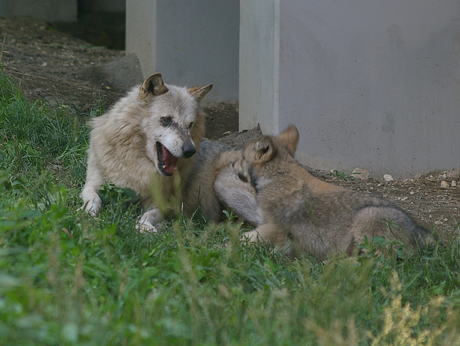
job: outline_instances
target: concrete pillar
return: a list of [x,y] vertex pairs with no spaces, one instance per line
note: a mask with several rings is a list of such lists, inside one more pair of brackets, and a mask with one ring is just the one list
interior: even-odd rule
[[134,53],[138,56],[144,78],[156,71],[156,39],[157,35],[156,0],[149,1],[127,0],[126,3],[126,54]]
[[409,0],[312,1],[276,0],[241,0],[240,93],[240,129],[246,129],[259,124],[264,132],[276,133],[292,122],[298,127],[301,135],[297,156],[298,160],[312,167],[328,170],[333,169],[349,172],[356,167],[368,169],[374,177],[389,173],[398,179],[412,177],[416,174],[460,167],[460,21],[460,6],[458,0],[421,0],[416,2]]
[[277,133],[279,129],[279,97],[280,57],[279,48],[280,40],[279,36],[280,32],[280,0],[241,0],[240,21],[240,30],[239,73],[240,77],[239,86],[240,130],[250,129],[260,123],[263,133]]
[[214,88],[203,101],[238,101],[238,58],[239,36],[239,1],[217,0],[187,0],[149,1],[127,0],[127,26],[126,47],[127,53],[136,53],[140,60],[144,76],[156,71],[161,72],[166,82],[190,86],[200,84],[214,83]]

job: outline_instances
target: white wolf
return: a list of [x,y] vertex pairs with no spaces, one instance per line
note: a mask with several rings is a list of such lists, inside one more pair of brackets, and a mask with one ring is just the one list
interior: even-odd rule
[[192,157],[197,151],[205,131],[205,116],[200,107],[199,102],[212,89],[212,84],[187,88],[164,84],[161,74],[155,73],[149,77],[139,86],[132,89],[125,97],[121,99],[105,114],[92,120],[88,158],[86,182],[81,195],[84,202],[83,208],[94,217],[101,209],[101,200],[97,192],[103,183],[110,182],[119,187],[132,189],[138,194],[147,210],[138,221],[137,228],[142,231],[156,232],[155,225],[162,220],[161,211],[153,204],[152,193],[152,180],[159,179],[161,186],[161,192],[167,200],[174,192],[174,184],[173,173],[177,170],[182,182],[186,181],[186,177],[195,157]]

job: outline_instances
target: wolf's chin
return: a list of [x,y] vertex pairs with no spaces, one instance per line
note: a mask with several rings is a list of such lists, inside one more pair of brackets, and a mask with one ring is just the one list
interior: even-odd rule
[[166,176],[172,176],[176,168],[177,161],[177,157],[171,154],[167,148],[159,142],[156,142],[156,149],[157,159],[158,165],[157,163],[157,168],[159,172]]

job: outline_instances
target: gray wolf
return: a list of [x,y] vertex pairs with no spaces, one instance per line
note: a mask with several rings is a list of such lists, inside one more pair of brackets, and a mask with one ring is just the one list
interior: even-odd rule
[[140,218],[136,227],[142,231],[156,231],[156,226],[163,216],[158,207],[153,202],[153,181],[158,181],[161,187],[160,192],[166,200],[175,193],[175,180],[173,174],[176,170],[181,182],[185,181],[205,132],[205,116],[200,107],[199,103],[212,88],[212,84],[188,88],[165,84],[160,73],[155,73],[147,78],[141,85],[133,88],[105,114],[92,120],[88,156],[86,181],[81,195],[84,203],[83,209],[94,216],[101,210],[101,201],[98,191],[102,184],[109,182],[119,187],[132,189],[138,194],[147,210]]
[[190,216],[199,210],[202,216],[209,222],[218,222],[222,220],[223,216],[223,210],[230,209],[237,215],[247,222],[257,226],[262,221],[259,217],[255,191],[251,185],[241,181],[233,168],[233,164],[242,158],[242,151],[233,148],[215,141],[204,140],[201,144],[197,159],[192,167],[185,183],[186,187],[183,192],[183,210],[185,214]]
[[[416,224],[404,211],[393,205],[374,196],[348,190],[329,184],[314,177],[293,158],[297,147],[299,136],[297,128],[292,125],[276,137],[265,136],[249,144],[244,151],[241,159],[234,164],[235,174],[254,188],[262,224],[254,230],[243,234],[251,241],[267,241],[280,248],[285,250],[288,255],[297,255],[305,252],[323,261],[334,254],[343,254],[354,255],[359,253],[359,245],[375,237],[382,237],[404,243],[411,249],[415,249],[431,240],[429,232]],[[289,249],[285,249],[289,243],[293,244]],[[216,181],[220,179],[218,174]]]

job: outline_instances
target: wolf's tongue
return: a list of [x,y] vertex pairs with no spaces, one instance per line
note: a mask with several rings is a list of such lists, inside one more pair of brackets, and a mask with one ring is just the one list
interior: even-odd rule
[[169,174],[173,174],[173,173],[175,170],[177,161],[177,157],[173,156],[168,150],[165,146],[162,146],[162,155],[163,163],[165,164],[164,171]]

